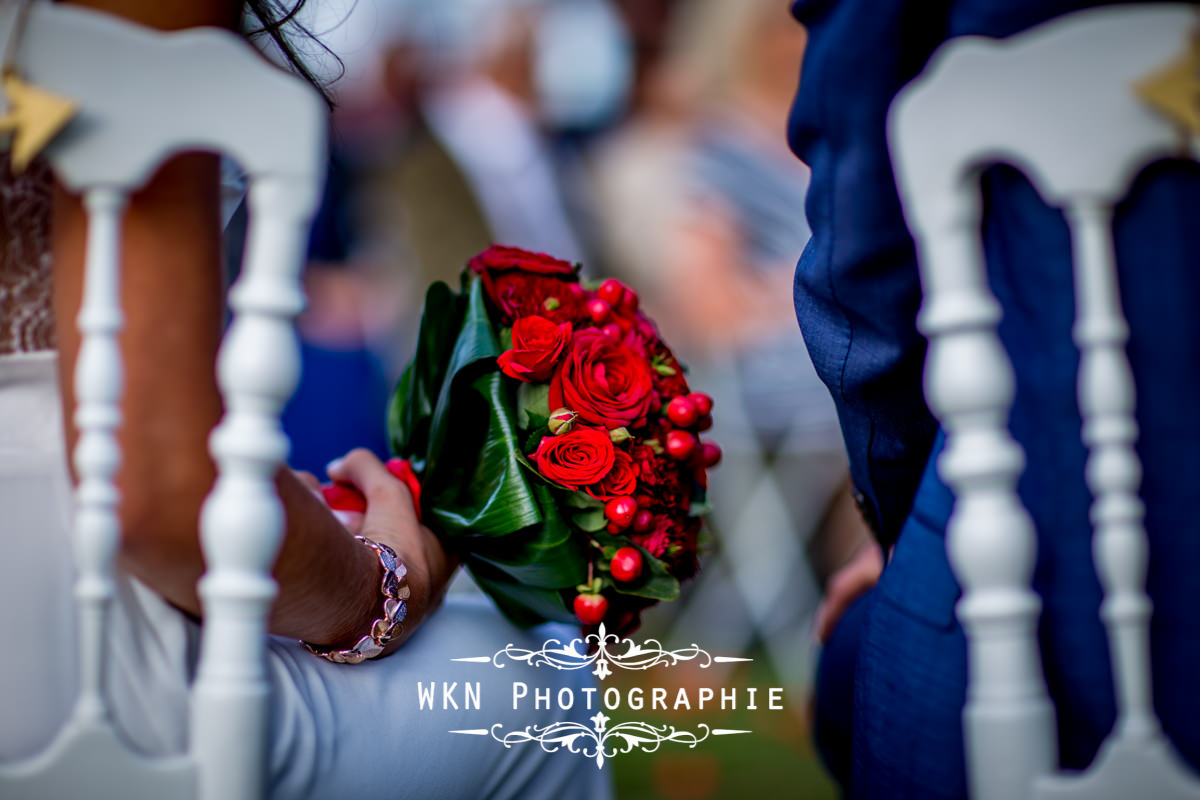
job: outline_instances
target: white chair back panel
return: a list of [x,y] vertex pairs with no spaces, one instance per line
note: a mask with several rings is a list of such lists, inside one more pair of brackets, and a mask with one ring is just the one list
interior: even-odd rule
[[[958,611],[968,637],[969,677],[964,723],[970,789],[975,798],[1126,798],[1150,791],[1155,798],[1200,798],[1200,786],[1166,741],[1152,709],[1148,629],[1150,603],[1144,592],[1147,561],[1132,375],[1125,351],[1128,331],[1119,299],[1111,229],[1112,210],[1137,174],[1152,160],[1189,152],[1178,130],[1141,104],[1132,86],[1187,47],[1199,19],[1187,5],[1107,7],[1069,15],[1007,40],[961,38],[939,48],[922,75],[899,94],[889,115],[889,138],[906,218],[917,242],[924,301],[918,324],[930,340],[926,368],[926,398],[948,435],[938,469],[957,496],[946,537],[951,563],[964,590]],[[995,331],[1001,312],[988,286],[979,235],[981,220],[979,176],[984,166],[1005,161],[1023,170],[1047,202],[1063,209],[1072,232],[1077,316],[1073,334],[1081,352],[1078,392],[1088,456],[1086,480],[1093,494],[1094,556],[1105,594],[1101,612],[1109,634],[1118,704],[1118,723],[1089,772],[1075,776],[1057,775],[1054,722],[1037,653],[1036,625],[1040,604],[1030,587],[1036,544],[1031,523],[1015,491],[1024,456],[1005,428],[1014,393],[1012,367]]]
[[[78,320],[82,341],[76,371],[78,443],[73,458],[79,478],[74,541],[80,626],[81,695],[69,723],[46,751],[29,761],[0,767],[0,798],[123,797],[199,797],[209,800],[249,800],[265,794],[269,688],[265,669],[266,617],[276,589],[270,571],[282,535],[284,514],[272,482],[289,449],[277,417],[299,378],[299,354],[292,321],[304,304],[299,282],[308,224],[318,199],[325,156],[325,106],[314,89],[279,71],[235,35],[213,29],[161,34],[85,9],[46,3],[33,4],[17,52],[16,67],[29,82],[78,102],[78,114],[45,153],[58,179],[84,196],[88,228],[84,297]],[[191,754],[154,761],[129,752],[112,727],[103,692],[108,611],[113,597],[113,562],[120,535],[115,474],[121,461],[117,440],[123,372],[120,357],[120,219],[125,200],[170,155],[199,148],[235,157],[248,176],[250,216],[246,261],[230,299],[235,314],[221,349],[216,372],[227,412],[210,441],[219,476],[202,512],[201,539],[208,569],[199,586],[206,616],[191,721]],[[13,26],[17,3],[0,6],[0,26]]]
[[190,149],[216,151],[234,158],[247,173],[304,179],[324,170],[325,105],[315,92],[286,73],[268,66],[261,55],[235,34],[215,29],[199,29],[165,34],[136,26],[102,13],[35,2],[20,43],[17,60],[28,81],[81,103],[78,116],[51,146],[50,155],[60,179],[75,190],[109,184],[135,188],[145,183],[160,163],[174,153]]

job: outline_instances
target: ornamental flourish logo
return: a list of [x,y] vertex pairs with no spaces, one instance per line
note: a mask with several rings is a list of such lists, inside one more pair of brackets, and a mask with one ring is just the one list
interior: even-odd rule
[[[708,704],[718,704],[722,710],[738,709],[740,698],[749,702],[739,706],[751,710],[758,709],[757,687],[719,689],[704,687],[691,690],[681,687],[673,692],[664,687],[635,687],[625,691],[612,687],[588,687],[578,690],[582,700],[571,687],[559,688],[554,699],[559,710],[568,711],[578,705],[597,712],[588,718],[590,726],[577,721],[562,721],[507,730],[502,722],[487,727],[451,730],[452,735],[489,736],[507,748],[534,742],[547,752],[563,751],[588,757],[601,769],[607,759],[636,750],[651,754],[667,743],[693,748],[710,737],[746,734],[751,730],[720,728],[701,723],[690,729],[641,721],[623,721],[610,725],[613,719],[604,712],[626,707],[637,712],[648,706],[651,710],[705,709]],[[754,661],[743,657],[714,656],[696,644],[675,650],[665,649],[658,640],[648,639],[640,643],[607,632],[602,623],[596,633],[568,641],[550,638],[537,650],[508,645],[492,654],[451,659],[502,669],[511,664],[562,671],[587,670],[601,683],[619,670],[634,671],[665,670],[688,661],[703,670],[717,664]],[[529,685],[516,679],[511,684],[514,711],[529,695]],[[782,687],[767,689],[766,709],[783,710]],[[552,708],[552,690],[535,690],[535,708]],[[434,689],[417,684],[421,708],[432,708]],[[476,683],[474,693],[475,708],[479,708],[480,689]],[[473,692],[466,686],[466,703],[470,704]]]

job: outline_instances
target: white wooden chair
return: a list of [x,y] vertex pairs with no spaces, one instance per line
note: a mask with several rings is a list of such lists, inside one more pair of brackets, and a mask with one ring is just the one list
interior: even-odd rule
[[[1114,206],[1143,167],[1153,160],[1182,154],[1180,130],[1139,102],[1132,86],[1185,50],[1200,18],[1185,5],[1111,7],[1072,14],[1002,42],[972,37],[952,41],[937,52],[924,73],[897,97],[889,118],[890,143],[906,218],[916,238],[924,295],[918,326],[930,341],[925,374],[927,399],[948,436],[938,469],[957,496],[947,535],[950,560],[964,591],[957,611],[968,637],[969,682],[964,724],[969,785],[974,798],[1198,798],[1200,785],[1166,741],[1152,707],[1149,660],[1149,601],[1144,591],[1147,558],[1131,371],[1124,349],[1128,333],[1118,294],[1110,223]],[[1023,170],[1047,202],[1064,210],[1073,244],[1077,316],[1073,335],[1081,353],[1078,392],[1088,456],[1087,482],[1093,494],[1094,552],[1105,595],[1101,612],[1109,634],[1118,708],[1118,723],[1089,770],[1081,774],[1057,773],[1055,714],[1046,692],[1035,635],[1040,603],[1031,588],[1036,544],[1032,524],[1015,491],[1024,456],[1005,428],[1015,389],[1011,365],[996,333],[1000,309],[988,286],[979,235],[981,220],[979,177],[984,166],[1002,160]]]
[[[78,322],[83,337],[76,375],[79,439],[73,458],[78,474],[75,544],[78,573],[80,695],[70,720],[47,750],[25,763],[0,765],[0,798],[63,798],[196,797],[218,800],[262,797],[265,786],[269,689],[265,672],[266,618],[276,587],[268,571],[281,541],[283,517],[272,479],[289,450],[277,416],[298,379],[299,357],[291,321],[304,304],[298,277],[324,166],[325,106],[315,90],[275,68],[236,35],[211,29],[162,35],[93,11],[39,2],[30,7],[15,65],[28,82],[77,101],[80,112],[45,152],[58,179],[84,196],[89,225],[84,299]],[[128,194],[144,183],[164,159],[178,152],[197,149],[221,152],[237,160],[248,175],[250,216],[246,263],[230,297],[234,316],[219,355],[218,373],[227,413],[210,440],[220,475],[203,509],[201,535],[208,570],[199,587],[205,609],[201,658],[193,691],[189,754],[154,761],[130,751],[113,729],[102,689],[106,658],[105,640],[114,556],[120,535],[114,475],[121,459],[115,435],[120,423],[122,368],[117,340],[123,322],[119,305],[121,212]],[[0,5],[0,22],[6,35],[17,17],[17,3]]]

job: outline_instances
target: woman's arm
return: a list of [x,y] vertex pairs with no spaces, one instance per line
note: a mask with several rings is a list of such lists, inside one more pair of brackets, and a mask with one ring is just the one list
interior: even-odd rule
[[[223,307],[217,157],[205,154],[188,154],[172,159],[130,202],[125,216],[122,269],[122,299],[126,322],[121,341],[126,373],[120,436],[123,539],[120,564],[180,608],[198,616],[201,611],[195,588],[204,566],[198,538],[199,510],[216,474],[207,450],[207,438],[223,411],[213,368],[222,329]],[[281,591],[272,613],[271,631],[319,644],[350,646],[380,614],[379,565],[373,553],[354,540],[325,507],[294,475],[283,469],[276,479],[287,517],[286,536],[274,571]],[[408,631],[432,608],[453,568],[434,536],[414,520],[406,489],[368,454],[358,453],[346,461],[354,468],[338,477],[357,483],[369,499],[367,535],[392,546],[409,565],[413,593]],[[70,417],[74,407],[73,375],[80,342],[75,322],[82,294],[86,221],[79,199],[58,188],[55,196],[52,231],[54,253],[56,324],[68,445],[73,448],[76,434]],[[91,0],[88,5],[107,8],[137,21],[167,28],[204,24],[231,25],[238,19],[238,4],[225,0],[156,2],[129,0]]]

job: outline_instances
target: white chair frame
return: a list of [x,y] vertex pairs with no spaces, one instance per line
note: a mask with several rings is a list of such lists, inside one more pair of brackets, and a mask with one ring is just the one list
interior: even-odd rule
[[[309,222],[317,204],[325,160],[326,108],[315,90],[271,65],[237,35],[209,28],[163,35],[91,10],[34,2],[19,43],[15,66],[29,82],[79,102],[79,114],[45,152],[53,171],[66,186],[83,194],[88,220],[84,298],[78,321],[82,342],[76,373],[78,443],[73,458],[79,478],[74,543],[78,572],[80,696],[67,725],[45,751],[26,762],[0,766],[0,797],[61,798],[199,797],[208,800],[248,800],[265,795],[269,688],[266,672],[266,618],[277,589],[269,571],[280,544],[284,519],[272,479],[289,451],[277,417],[299,378],[299,354],[292,321],[304,303],[299,281]],[[219,353],[218,376],[226,411],[210,442],[220,475],[202,510],[201,536],[208,569],[199,586],[205,613],[201,658],[192,695],[189,754],[152,760],[130,751],[113,728],[103,692],[108,611],[113,595],[113,563],[120,536],[115,478],[121,455],[117,444],[123,371],[117,338],[123,323],[119,305],[121,213],[129,194],[147,181],[165,159],[185,150],[208,150],[232,156],[248,174],[250,215],[246,263],[230,296],[234,316]],[[0,7],[5,30],[15,22],[16,2]]]
[[[1200,787],[1166,740],[1152,707],[1148,624],[1152,606],[1145,593],[1147,546],[1143,517],[1132,375],[1124,348],[1129,333],[1119,300],[1110,223],[1113,208],[1138,173],[1152,160],[1189,154],[1178,129],[1140,103],[1131,87],[1185,49],[1198,23],[1195,9],[1178,5],[1108,7],[1072,14],[1003,41],[966,37],[942,46],[921,76],[899,94],[889,116],[889,137],[905,215],[917,243],[924,300],[918,323],[930,341],[925,374],[927,400],[948,436],[938,469],[957,496],[946,537],[950,560],[964,591],[957,610],[968,638],[969,683],[964,725],[970,793],[979,800],[1028,798],[1198,798]],[[1118,722],[1093,765],[1083,774],[1057,773],[1055,715],[1046,691],[1035,637],[1040,603],[1031,588],[1036,546],[1033,526],[1015,491],[1024,455],[1005,427],[1014,396],[1012,366],[995,332],[1001,311],[988,286],[979,234],[981,221],[979,175],[986,165],[1004,161],[1024,171],[1049,205],[1062,208],[1069,223],[1074,257],[1077,315],[1073,336],[1081,351],[1078,392],[1088,456],[1086,480],[1093,494],[1094,555],[1105,594],[1101,612],[1108,631],[1117,692]]]

